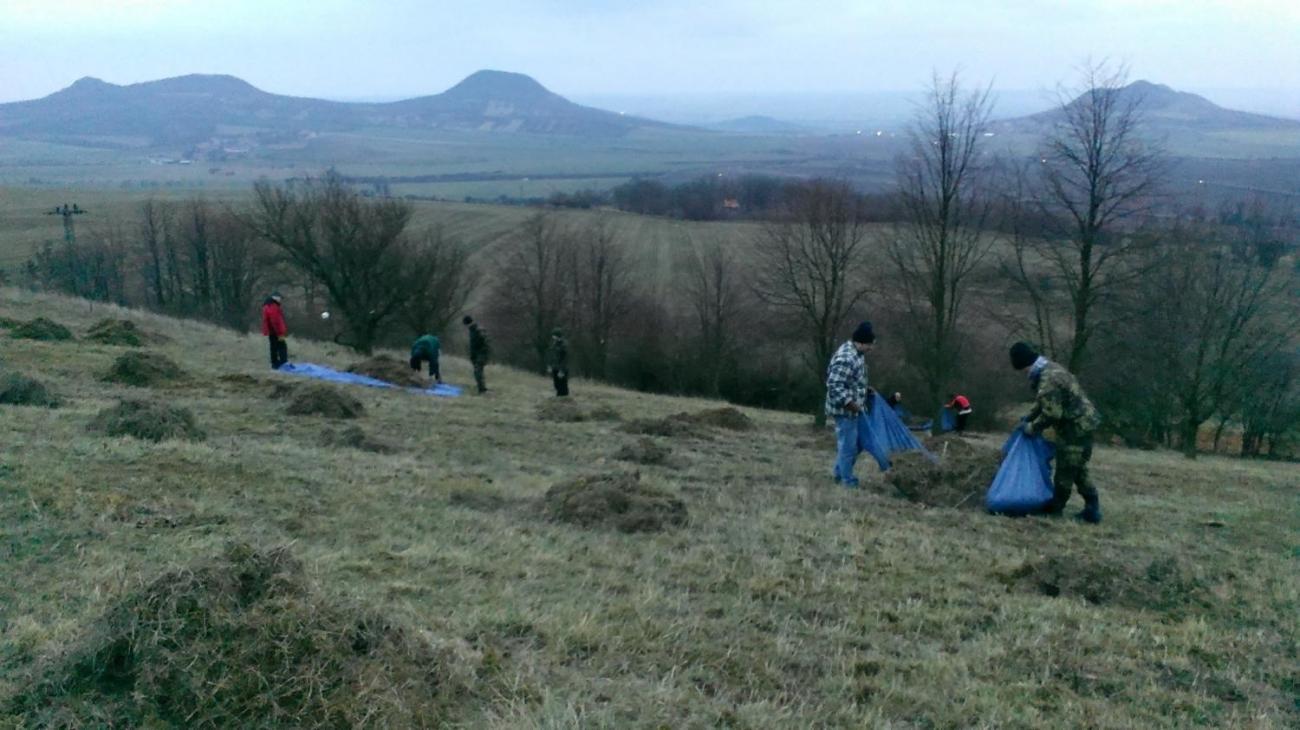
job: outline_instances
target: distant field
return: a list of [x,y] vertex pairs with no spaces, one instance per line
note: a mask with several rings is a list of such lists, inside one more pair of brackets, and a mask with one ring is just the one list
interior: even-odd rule
[[[89,232],[114,220],[133,225],[141,203],[151,197],[165,201],[182,201],[197,196],[219,203],[238,204],[249,196],[249,185],[235,189],[193,190],[166,187],[155,190],[124,190],[0,187],[0,268],[10,271],[23,264],[43,241],[59,241],[63,235],[61,218],[45,213],[58,203],[76,203],[89,212],[76,218],[77,231]],[[560,219],[580,223],[600,216],[608,221],[626,243],[666,278],[671,275],[672,252],[682,246],[712,240],[741,244],[755,235],[758,227],[744,223],[696,223],[627,214],[615,211],[556,211]],[[537,211],[526,207],[445,202],[415,201],[414,226],[417,230],[438,225],[482,254],[518,229],[522,221]]]

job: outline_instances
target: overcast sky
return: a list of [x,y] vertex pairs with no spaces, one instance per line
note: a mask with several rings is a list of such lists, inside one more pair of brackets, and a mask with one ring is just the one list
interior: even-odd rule
[[1087,55],[1127,61],[1133,75],[1187,90],[1278,90],[1300,97],[1300,0],[491,0],[0,0],[0,102],[44,96],[87,74],[120,84],[197,72],[233,74],[271,92],[332,98],[390,98],[440,92],[477,68],[525,71],[559,93],[570,95],[913,90],[923,85],[932,68],[962,67],[970,80],[992,80],[997,88],[1028,90],[1053,88]]

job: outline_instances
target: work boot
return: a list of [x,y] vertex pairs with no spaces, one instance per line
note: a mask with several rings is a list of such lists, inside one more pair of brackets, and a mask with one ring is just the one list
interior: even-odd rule
[[1099,524],[1102,520],[1102,515],[1099,503],[1099,497],[1094,497],[1086,499],[1086,504],[1084,509],[1076,515],[1076,519],[1091,524]]

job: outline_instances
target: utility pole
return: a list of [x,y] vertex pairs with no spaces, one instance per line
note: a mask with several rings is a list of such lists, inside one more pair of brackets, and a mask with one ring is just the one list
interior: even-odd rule
[[85,209],[81,209],[78,204],[69,205],[65,202],[61,207],[57,206],[52,210],[45,213],[48,215],[58,215],[62,217],[65,236],[65,242],[70,245],[75,244],[75,230],[73,216],[83,214],[87,212]]

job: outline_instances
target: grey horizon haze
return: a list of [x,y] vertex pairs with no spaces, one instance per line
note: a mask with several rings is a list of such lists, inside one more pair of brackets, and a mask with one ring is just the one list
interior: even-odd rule
[[229,73],[272,93],[346,100],[403,98],[441,92],[477,69],[492,68],[529,74],[557,93],[588,101],[679,97],[826,95],[916,91],[926,84],[932,71],[959,68],[971,83],[992,83],[997,91],[1044,92],[1067,80],[1084,58],[1110,58],[1128,64],[1131,74],[1247,110],[1300,117],[1300,4],[1291,0],[999,0],[963,2],[959,0],[776,2],[657,0],[600,3],[590,0],[506,0],[488,5],[410,0],[227,0],[5,0],[0,6],[0,102],[39,98],[87,75],[122,84],[194,73]]

